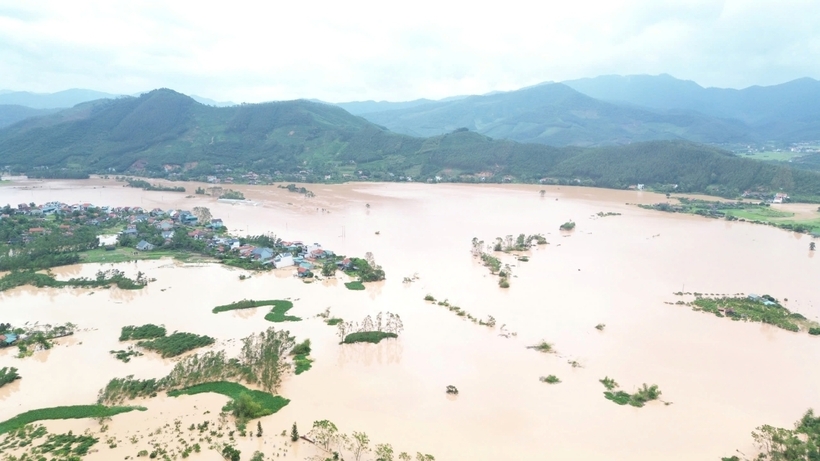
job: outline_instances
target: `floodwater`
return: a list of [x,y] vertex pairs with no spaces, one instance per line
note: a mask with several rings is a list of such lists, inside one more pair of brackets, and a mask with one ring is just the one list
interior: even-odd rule
[[[733,322],[666,303],[680,300],[673,292],[771,294],[812,320],[820,318],[820,298],[813,286],[820,262],[807,250],[810,237],[763,226],[643,210],[631,204],[664,201],[665,196],[644,192],[562,187],[393,184],[304,185],[317,195],[312,199],[271,186],[227,186],[242,191],[254,204],[223,203],[208,197],[124,188],[114,181],[98,179],[85,181],[17,181],[0,186],[0,204],[51,201],[151,208],[206,206],[235,233],[272,232],[283,239],[317,242],[337,253],[362,256],[370,250],[389,278],[362,291],[348,291],[339,279],[303,284],[287,270],[258,274],[209,264],[185,265],[168,260],[116,264],[130,275],[140,271],[157,280],[141,291],[20,288],[0,294],[0,320],[14,324],[74,322],[82,330],[52,350],[19,360],[11,350],[0,351],[0,366],[16,366],[23,379],[0,390],[0,421],[26,410],[50,406],[93,403],[99,390],[113,377],[162,377],[175,363],[148,353],[125,364],[108,353],[125,347],[116,340],[123,325],[150,323],[218,338],[215,347],[235,350],[238,339],[271,326],[288,329],[298,339],[311,338],[315,362],[310,372],[286,378],[279,392],[292,402],[277,414],[260,419],[266,434],[239,442],[244,457],[257,450],[289,459],[303,459],[316,453],[303,441],[292,446],[280,433],[295,422],[304,434],[315,420],[329,419],[343,432],[365,431],[374,443],[390,443],[399,451],[431,453],[439,460],[658,460],[717,459],[740,452],[754,453],[750,432],[762,424],[789,427],[820,400],[820,338],[757,324]],[[114,416],[104,436],[122,440],[114,450],[101,441],[87,460],[121,459],[149,446],[149,433],[178,418],[184,426],[215,418],[226,398],[216,394],[140,400],[149,410]],[[532,249],[528,263],[503,255],[513,272],[509,289],[499,289],[496,278],[470,255],[471,238],[486,240],[521,233],[543,233],[551,244]],[[401,315],[405,329],[398,339],[375,345],[339,345],[336,330],[315,317],[329,307],[332,315],[356,322],[382,311]],[[301,322],[270,324],[264,320],[265,308],[211,314],[213,306],[243,299],[294,299],[292,314],[304,318]],[[612,377],[628,392],[645,383],[658,385],[668,406],[656,401],[643,408],[616,405],[604,398],[599,378]],[[474,324],[441,307],[422,300],[426,293],[459,306],[477,318],[496,317],[495,329]],[[52,430],[100,430],[97,421],[47,422]],[[92,276],[101,266],[89,265],[54,269],[59,277]],[[527,348],[543,339],[555,345],[556,354],[542,354]],[[572,233],[559,232],[558,225],[572,218],[578,225]],[[219,454],[206,450],[191,459],[219,460]],[[563,381],[553,386],[538,380],[552,373]],[[455,399],[444,394],[448,384],[461,391]],[[596,212],[617,212],[621,216],[597,217]],[[142,437],[135,443],[126,440],[139,432]],[[418,281],[402,283],[415,274]]]

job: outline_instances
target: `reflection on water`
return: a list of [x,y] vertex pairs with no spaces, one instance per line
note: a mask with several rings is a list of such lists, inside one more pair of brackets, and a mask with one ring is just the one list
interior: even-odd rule
[[403,347],[401,341],[397,339],[385,339],[377,344],[361,343],[347,344],[341,345],[338,349],[338,358],[337,362],[340,367],[350,364],[362,364],[366,366],[397,364],[401,362]]
[[21,384],[21,380],[19,379],[7,384],[0,387],[0,400],[5,400],[9,398],[12,394],[19,391]]

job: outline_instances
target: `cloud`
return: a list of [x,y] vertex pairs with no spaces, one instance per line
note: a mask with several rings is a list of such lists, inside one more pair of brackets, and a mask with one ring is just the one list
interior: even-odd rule
[[0,2],[0,87],[24,90],[55,91],[73,86],[127,94],[163,86],[220,100],[255,101],[312,97],[333,101],[373,99],[402,100],[508,90],[548,80],[556,81],[605,74],[667,73],[706,85],[735,87],[778,83],[803,76],[820,77],[820,61],[811,58],[820,52],[820,33],[813,20],[820,16],[820,2],[791,0],[728,1],[686,0],[659,2],[652,0],[545,2],[541,5],[518,0],[489,5],[423,0],[401,4],[369,1],[260,3],[240,0],[212,5],[200,2],[130,2],[110,1]]

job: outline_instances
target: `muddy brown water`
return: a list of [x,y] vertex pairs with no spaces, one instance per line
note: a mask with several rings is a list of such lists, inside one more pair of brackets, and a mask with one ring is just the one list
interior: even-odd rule
[[[627,204],[660,202],[666,197],[646,192],[563,187],[388,184],[304,185],[317,195],[314,199],[269,186],[236,186],[254,203],[232,204],[201,196],[136,190],[106,179],[82,181],[14,181],[0,186],[0,204],[51,201],[151,208],[206,206],[234,232],[255,234],[271,231],[284,239],[318,242],[340,254],[362,255],[370,250],[389,278],[362,291],[347,291],[339,279],[303,284],[288,270],[260,274],[209,264],[184,265],[167,259],[115,265],[131,275],[141,270],[157,280],[141,291],[20,288],[0,294],[0,319],[16,324],[74,322],[82,330],[55,348],[26,359],[15,359],[13,349],[0,350],[0,366],[17,366],[23,379],[0,390],[0,421],[34,408],[95,402],[98,390],[113,377],[162,377],[175,363],[148,353],[125,364],[108,353],[124,347],[117,340],[122,325],[160,323],[169,329],[210,335],[218,339],[215,347],[236,350],[238,339],[272,325],[313,341],[313,369],[285,380],[279,392],[292,402],[277,414],[262,418],[265,437],[241,440],[243,455],[259,450],[301,460],[315,453],[301,442],[293,446],[278,434],[296,421],[303,434],[315,420],[330,419],[344,432],[365,431],[375,443],[389,442],[399,451],[431,453],[438,459],[673,460],[716,459],[736,452],[753,453],[750,431],[765,423],[789,428],[810,407],[820,408],[820,338],[753,323],[737,323],[664,303],[680,300],[672,292],[771,294],[812,320],[820,318],[820,298],[814,288],[819,262],[807,250],[810,237],[763,226],[654,212]],[[178,418],[186,425],[214,416],[228,399],[217,394],[141,400],[148,410],[113,417],[108,433],[123,440],[113,451],[101,442],[87,459],[119,459],[147,446],[147,436],[135,445],[124,440],[139,431],[142,435]],[[514,275],[507,290],[470,255],[470,240],[543,232],[550,244],[529,251],[529,263],[502,256]],[[385,310],[401,315],[406,329],[399,339],[372,345],[339,346],[336,330],[314,317],[330,306],[332,315],[355,321]],[[292,314],[304,318],[301,322],[270,324],[264,320],[265,308],[212,314],[213,306],[243,299],[294,299]],[[639,409],[607,401],[599,378],[612,377],[628,392],[645,383],[658,384],[668,405],[656,402]],[[476,325],[422,299],[428,293],[457,305],[478,318],[496,317],[496,329]],[[60,277],[89,276],[112,265],[85,265],[54,269]],[[47,422],[53,430],[98,430],[100,424],[88,420]],[[526,348],[543,339],[555,345],[556,354],[542,354]],[[572,233],[558,232],[559,224],[571,219],[578,224]],[[563,381],[555,386],[539,382],[538,377],[554,374]],[[450,383],[461,392],[453,399],[443,392]],[[207,450],[191,459],[221,459]],[[603,218],[592,215],[600,211],[622,214]],[[420,279],[410,284],[401,280],[416,273]],[[516,336],[501,337],[501,326]],[[191,192],[200,184],[185,184]]]

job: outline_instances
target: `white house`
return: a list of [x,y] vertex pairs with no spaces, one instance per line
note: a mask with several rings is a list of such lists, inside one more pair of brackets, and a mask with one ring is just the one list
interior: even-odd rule
[[275,268],[280,268],[287,267],[295,265],[292,253],[284,253],[275,257],[273,260]]

